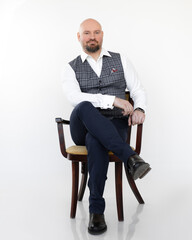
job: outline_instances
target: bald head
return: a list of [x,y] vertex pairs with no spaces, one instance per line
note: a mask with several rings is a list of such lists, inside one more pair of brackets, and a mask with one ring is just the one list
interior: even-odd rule
[[77,34],[78,39],[84,51],[89,54],[94,53],[100,53],[102,45],[103,37],[103,33],[102,28],[100,23],[94,19],[93,19],[90,18],[85,20],[80,24],[79,31]]
[[79,29],[79,33],[80,33],[86,29],[90,29],[94,28],[98,30],[102,31],[102,27],[100,23],[96,20],[91,18],[84,20],[80,25]]

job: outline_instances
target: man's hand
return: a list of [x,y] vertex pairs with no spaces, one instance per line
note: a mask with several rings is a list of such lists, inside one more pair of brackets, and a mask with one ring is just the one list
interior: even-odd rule
[[145,113],[142,112],[138,110],[136,110],[132,113],[133,114],[129,116],[128,122],[129,126],[138,124],[142,124],[144,122],[145,118]]
[[113,104],[114,106],[119,108],[123,110],[122,112],[124,117],[125,116],[126,116],[133,113],[133,106],[126,100],[115,97],[114,103]]

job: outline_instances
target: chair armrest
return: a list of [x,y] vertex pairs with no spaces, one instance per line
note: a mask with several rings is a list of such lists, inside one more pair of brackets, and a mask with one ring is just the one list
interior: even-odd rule
[[[138,126],[137,124],[136,140],[135,152],[139,155],[141,150],[142,136],[142,132],[143,124],[139,124]],[[125,92],[126,97],[126,101],[127,99],[133,106],[134,104],[134,103],[130,96],[130,92],[128,91]],[[127,143],[130,144],[131,136],[131,130],[132,126],[129,126],[128,128],[128,132]]]
[[70,121],[62,119],[63,118],[55,118],[55,121],[58,123],[66,124],[70,124]]
[[135,152],[139,155],[141,150],[142,136],[142,132],[143,124],[139,124],[138,123],[137,128],[136,143]]
[[57,124],[58,134],[59,138],[60,148],[62,155],[66,158],[67,158],[67,154],[66,149],[65,140],[63,128],[63,124],[65,124],[69,125],[70,121],[62,119],[63,118],[55,118],[55,120]]

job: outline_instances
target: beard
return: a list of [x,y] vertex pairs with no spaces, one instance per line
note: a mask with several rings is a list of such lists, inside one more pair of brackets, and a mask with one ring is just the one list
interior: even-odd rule
[[[93,53],[97,52],[100,48],[100,45],[98,44],[93,46],[85,45],[85,50],[86,48],[87,52]],[[95,40],[94,42],[96,42]]]

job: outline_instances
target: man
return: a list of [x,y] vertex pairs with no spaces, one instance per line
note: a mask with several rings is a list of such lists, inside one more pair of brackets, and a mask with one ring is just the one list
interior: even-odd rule
[[[132,176],[135,180],[144,176],[148,173],[151,168],[147,163],[136,154],[126,142],[128,125],[142,124],[145,118],[146,100],[145,93],[130,62],[118,53],[109,52],[102,48],[103,32],[100,23],[93,19],[87,19],[81,23],[77,36],[83,50],[80,56],[69,63],[64,70],[63,79],[63,88],[67,97],[74,107],[70,119],[70,128],[73,141],[78,145],[86,145],[88,152],[88,164],[89,178],[88,185],[90,190],[89,205],[90,216],[88,230],[92,234],[99,234],[104,232],[107,228],[104,217],[105,203],[103,196],[104,188],[107,177],[107,171],[109,162],[108,151],[111,151],[122,160]],[[125,90],[127,87],[134,101],[134,108],[125,98]]]

